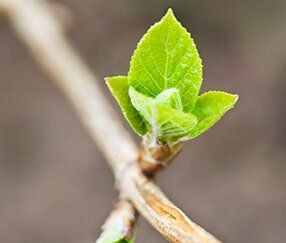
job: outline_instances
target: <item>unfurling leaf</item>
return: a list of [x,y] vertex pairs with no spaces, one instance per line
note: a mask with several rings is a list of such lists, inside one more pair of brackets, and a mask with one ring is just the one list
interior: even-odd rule
[[162,92],[158,95],[157,95],[155,99],[158,103],[167,105],[175,109],[183,111],[181,110],[183,110],[181,98],[178,90],[174,88],[170,88]]
[[149,126],[151,132],[153,136],[159,140],[166,140],[173,137],[181,137],[189,133],[194,127],[197,123],[197,119],[194,115],[187,113],[181,111],[173,108],[165,104],[160,103],[155,99],[144,95],[138,92],[132,87],[130,87],[129,92],[133,106],[135,107],[147,122]]

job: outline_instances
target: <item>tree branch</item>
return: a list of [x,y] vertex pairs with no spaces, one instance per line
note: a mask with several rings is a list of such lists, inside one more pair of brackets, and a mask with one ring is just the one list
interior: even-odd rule
[[[65,37],[61,28],[46,1],[42,0],[0,0],[0,9],[9,19],[17,34],[27,47],[45,72],[51,77],[54,82],[62,91],[68,99],[77,113],[79,118],[88,131],[90,135],[106,157],[114,173],[118,189],[136,208],[149,222],[156,229],[167,239],[172,242],[219,242],[215,238],[190,220],[181,210],[171,203],[156,185],[142,173],[137,162],[138,158],[138,150],[128,134],[118,122],[114,111],[102,93],[100,88],[94,76],[71,46]],[[135,211],[132,206],[126,210],[134,215]],[[115,218],[114,214],[110,218]]]

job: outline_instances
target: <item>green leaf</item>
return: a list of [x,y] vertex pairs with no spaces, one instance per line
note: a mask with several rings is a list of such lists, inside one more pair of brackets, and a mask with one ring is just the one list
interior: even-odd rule
[[106,78],[106,82],[108,86],[109,89],[117,101],[120,107],[121,108],[126,119],[130,125],[134,130],[136,133],[142,136],[143,135],[147,132],[147,129],[144,123],[144,121],[140,116],[137,110],[132,106],[128,92],[129,89],[127,77],[123,76],[118,76],[114,77],[110,77]]
[[193,111],[191,112],[198,118],[198,123],[194,129],[190,132],[189,137],[194,138],[201,134],[207,130],[212,126],[228,111],[233,108],[236,102],[237,102],[238,96],[224,92],[218,91],[210,91],[205,93],[198,97],[197,102]]
[[182,104],[181,98],[179,92],[179,90],[175,88],[171,88],[164,91],[157,95],[155,99],[158,103],[167,105],[173,108],[178,110],[182,110],[183,109]]
[[177,88],[180,92],[184,112],[191,111],[194,107],[202,81],[202,63],[194,42],[189,34],[176,19],[170,8],[167,13],[160,22],[151,27],[141,40],[137,48],[132,57],[128,77],[129,84],[146,96],[155,97],[163,91],[169,88]]
[[195,116],[191,114],[182,112],[182,111],[173,108],[165,104],[162,104],[157,101],[154,98],[146,96],[138,92],[132,87],[129,88],[129,93],[132,103],[135,108],[147,122],[148,122],[152,137],[163,142],[169,138],[186,136],[193,128],[197,124],[197,120]]

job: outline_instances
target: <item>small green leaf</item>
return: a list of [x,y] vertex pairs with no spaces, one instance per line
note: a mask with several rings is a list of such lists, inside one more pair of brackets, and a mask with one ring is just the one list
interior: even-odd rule
[[184,112],[191,111],[194,107],[202,81],[202,63],[194,42],[189,34],[176,19],[170,8],[162,20],[151,27],[141,40],[137,48],[132,57],[128,76],[129,84],[139,91],[143,94],[154,98],[163,91],[169,88],[177,88],[180,92]]
[[198,123],[194,129],[190,132],[189,137],[194,138],[201,134],[207,130],[212,126],[229,110],[234,106],[239,96],[219,91],[210,91],[205,93],[198,97],[197,102],[193,111],[191,112],[198,118]]
[[151,134],[155,139],[162,141],[166,140],[169,138],[186,136],[194,127],[197,123],[197,120],[195,116],[191,114],[182,112],[182,111],[175,109],[165,104],[158,103],[154,98],[146,96],[138,92],[132,87],[129,88],[129,93],[132,103],[135,108],[148,123],[150,128]]
[[114,77],[110,77],[106,78],[106,82],[108,86],[109,89],[117,101],[120,107],[121,108],[126,119],[135,132],[142,136],[143,135],[147,132],[147,129],[142,118],[140,116],[137,110],[132,106],[128,92],[129,88],[128,83],[128,78],[124,76],[118,76]]
[[182,106],[181,96],[180,98],[179,90],[175,88],[171,88],[164,91],[157,95],[155,99],[158,103],[167,105],[175,109],[180,110],[182,111],[183,107]]

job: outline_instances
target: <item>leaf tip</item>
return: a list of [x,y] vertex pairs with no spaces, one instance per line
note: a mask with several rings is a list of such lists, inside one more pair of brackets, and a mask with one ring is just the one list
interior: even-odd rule
[[110,86],[114,79],[116,79],[116,77],[105,77],[104,80],[107,86]]
[[111,77],[105,77],[104,80],[107,85],[109,82]]
[[167,11],[167,16],[169,14],[174,15],[174,13],[172,9],[173,8],[168,8]]
[[239,98],[239,95],[237,94],[229,94],[229,95],[232,99],[232,107],[234,107],[234,106],[237,102]]
[[165,18],[171,18],[176,19],[175,14],[174,16],[174,12],[172,8],[168,8],[168,9],[164,17]]
[[233,94],[234,98],[234,103],[236,103],[238,101],[239,97],[239,95],[237,94]]

